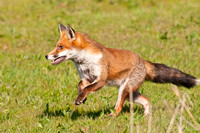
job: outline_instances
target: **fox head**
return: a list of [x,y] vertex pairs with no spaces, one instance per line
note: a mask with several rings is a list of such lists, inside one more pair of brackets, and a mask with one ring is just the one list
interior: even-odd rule
[[49,53],[45,56],[47,60],[52,60],[52,65],[56,65],[59,64],[64,61],[70,59],[78,53],[77,49],[75,43],[76,45],[77,39],[76,34],[73,28],[71,28],[68,24],[66,27],[60,23],[59,25],[60,33],[60,38],[58,42],[56,43],[56,47]]

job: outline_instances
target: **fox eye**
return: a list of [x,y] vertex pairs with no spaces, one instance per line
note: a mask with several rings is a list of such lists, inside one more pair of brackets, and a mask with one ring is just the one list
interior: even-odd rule
[[58,50],[62,50],[64,47],[65,46],[60,46],[59,45]]

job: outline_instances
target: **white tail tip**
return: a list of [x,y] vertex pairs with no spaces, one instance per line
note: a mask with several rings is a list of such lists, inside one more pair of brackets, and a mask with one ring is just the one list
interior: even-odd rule
[[196,79],[196,85],[200,85],[200,79]]

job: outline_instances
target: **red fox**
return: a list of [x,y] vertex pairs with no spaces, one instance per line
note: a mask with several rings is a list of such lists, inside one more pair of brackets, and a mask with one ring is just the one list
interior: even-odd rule
[[88,94],[98,90],[105,86],[115,86],[119,87],[118,92],[118,98],[117,102],[115,106],[115,113],[111,114],[111,115],[115,116],[119,114],[126,99],[128,99],[130,89],[132,89],[133,95],[133,102],[141,104],[143,106],[145,115],[149,114],[149,100],[145,97],[140,94],[139,88],[145,80],[147,80],[158,83],[171,83],[179,86],[183,86],[189,88],[193,87],[200,84],[200,80],[188,74],[184,73],[177,69],[169,67],[163,64],[156,63],[152,63],[149,61],[143,60],[140,56],[135,53],[131,52],[127,50],[115,49],[107,48],[93,40],[87,35],[76,31],[68,25],[66,27],[60,23],[59,25],[60,33],[60,38],[56,45],[55,49],[45,56],[47,60],[52,60],[52,65],[56,65],[66,60],[72,60],[74,63],[78,71],[81,80],[78,85],[78,95],[75,101],[75,105],[79,105],[85,101]]

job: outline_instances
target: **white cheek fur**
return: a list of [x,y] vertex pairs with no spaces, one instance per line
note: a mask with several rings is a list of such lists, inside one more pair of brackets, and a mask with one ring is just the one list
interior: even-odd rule
[[73,56],[74,56],[79,52],[75,49],[70,49],[72,50],[65,50],[59,53],[58,56],[58,57],[65,56],[66,56],[66,60],[73,58]]

